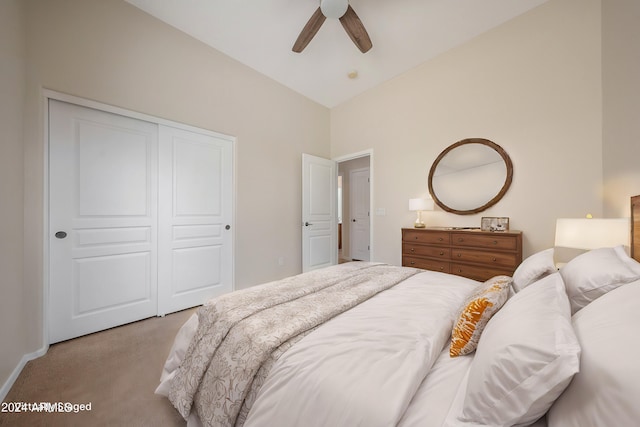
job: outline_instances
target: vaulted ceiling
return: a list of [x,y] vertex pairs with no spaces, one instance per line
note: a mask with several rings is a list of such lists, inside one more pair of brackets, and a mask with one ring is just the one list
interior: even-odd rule
[[[318,0],[128,0],[131,4],[290,88],[327,107],[333,107],[450,49],[543,3],[548,0],[350,0],[350,4],[363,23],[373,43],[373,48],[363,55],[353,43],[337,19],[327,19],[306,48],[300,53],[294,53],[291,49],[302,29],[319,5]],[[357,77],[348,77],[355,72]]]

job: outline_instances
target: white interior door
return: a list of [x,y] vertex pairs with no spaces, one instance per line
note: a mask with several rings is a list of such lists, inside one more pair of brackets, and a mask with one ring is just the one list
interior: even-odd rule
[[337,167],[336,162],[307,154],[302,154],[302,161],[302,265],[302,272],[337,264],[337,197],[336,193],[337,185]]
[[351,260],[369,261],[370,257],[370,173],[369,168],[363,168],[350,171],[350,222],[350,238]]
[[159,136],[159,166],[160,170],[159,193],[159,288],[158,314],[162,315],[201,304],[208,299],[232,290],[232,161],[233,149],[231,140],[160,125]]
[[157,125],[150,123],[50,99],[49,110],[49,124],[50,248],[49,336],[51,343],[60,341],[155,315],[157,308]]

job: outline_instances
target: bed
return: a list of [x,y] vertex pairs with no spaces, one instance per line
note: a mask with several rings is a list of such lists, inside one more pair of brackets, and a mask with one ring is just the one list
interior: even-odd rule
[[[166,396],[190,425],[262,427],[267,426],[365,426],[369,427],[492,426],[580,427],[599,426],[637,426],[640,421],[640,367],[637,354],[640,346],[636,341],[640,303],[640,265],[621,247],[596,249],[576,257],[557,271],[551,248],[529,256],[510,277],[500,275],[482,283],[453,275],[369,262],[350,262],[238,291],[209,301],[181,327],[168,357],[156,393]],[[632,225],[640,218],[638,198],[632,198]],[[640,254],[640,241],[632,234],[631,253]]]

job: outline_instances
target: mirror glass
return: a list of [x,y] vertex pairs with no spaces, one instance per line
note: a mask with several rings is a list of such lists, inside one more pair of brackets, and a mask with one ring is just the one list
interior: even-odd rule
[[513,171],[511,160],[505,151],[501,147],[489,140],[478,138],[472,138],[460,141],[452,145],[443,151],[432,165],[429,175],[429,190],[434,201],[443,209],[449,212],[460,214],[471,214],[480,212],[497,203],[507,191],[511,183]]

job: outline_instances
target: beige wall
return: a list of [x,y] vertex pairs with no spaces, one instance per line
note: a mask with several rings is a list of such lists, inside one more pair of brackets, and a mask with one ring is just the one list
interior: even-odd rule
[[602,212],[602,118],[600,32],[600,0],[552,0],[547,3],[354,99],[331,110],[332,156],[340,156],[370,148],[374,150],[374,208],[384,208],[387,216],[374,216],[373,260],[397,264],[401,262],[400,228],[413,224],[414,214],[407,210],[408,199],[428,195],[427,178],[431,163],[444,148],[461,139],[472,137],[488,138],[500,145],[509,153],[514,165],[514,177],[512,187],[500,203],[479,215],[459,216],[439,210],[423,214],[423,218],[428,225],[479,226],[481,216],[506,216],[511,218],[511,229],[524,230],[524,255],[553,246],[555,218],[581,216],[589,212],[599,216]]
[[21,0],[1,0],[0,5],[0,77],[0,175],[0,387],[16,367],[23,355],[28,351],[26,340],[29,330],[23,327],[23,298],[22,277],[23,255],[23,133],[22,122],[24,104],[26,43],[23,5]]
[[[121,0],[30,0],[26,2],[27,18],[28,57],[25,155],[26,159],[25,200],[25,283],[27,307],[32,315],[24,329],[32,351],[41,345],[43,288],[42,254],[43,240],[43,166],[44,162],[43,101],[41,89],[45,88],[236,136],[236,166],[235,283],[240,288],[298,273],[301,268],[300,244],[301,240],[300,208],[301,204],[301,156],[303,152],[325,157],[329,156],[329,110],[157,20]],[[277,263],[281,256],[285,265]]]
[[613,217],[629,217],[629,197],[640,194],[640,51],[639,43],[640,37],[640,2],[636,0],[607,0],[602,2],[603,28],[602,48],[603,60],[603,105],[604,109],[603,132],[603,152],[605,203],[604,207],[605,215]]

